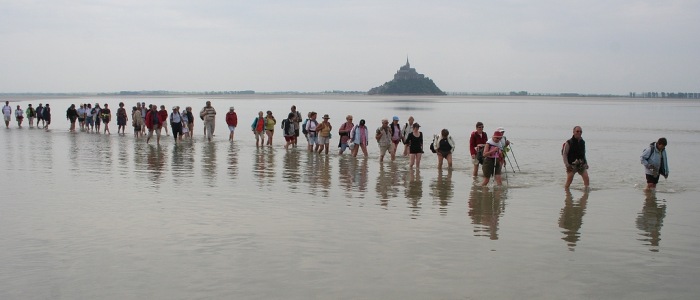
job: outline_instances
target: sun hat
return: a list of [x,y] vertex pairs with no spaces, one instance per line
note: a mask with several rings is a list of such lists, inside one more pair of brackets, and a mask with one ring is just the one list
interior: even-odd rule
[[498,127],[496,130],[496,131],[501,132],[505,132],[505,129],[502,127]]
[[330,119],[329,115],[328,114],[324,114],[323,119]]
[[395,121],[399,121],[399,117],[397,116],[393,116],[393,120]]

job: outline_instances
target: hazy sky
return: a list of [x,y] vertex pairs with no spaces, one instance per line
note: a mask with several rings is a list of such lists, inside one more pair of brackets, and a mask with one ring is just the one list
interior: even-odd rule
[[445,92],[483,92],[492,91],[569,92],[626,94],[631,91],[700,92],[700,0],[650,0],[519,1],[471,0],[336,1],[328,0],[268,1],[95,0],[71,1],[0,0],[0,92],[114,92],[122,90],[171,90],[175,91],[252,90],[260,92],[284,91],[367,90],[388,81],[408,57],[417,71],[431,78]]

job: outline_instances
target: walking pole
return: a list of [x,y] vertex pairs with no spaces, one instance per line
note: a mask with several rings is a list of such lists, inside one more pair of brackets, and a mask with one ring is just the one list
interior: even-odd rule
[[510,151],[513,155],[517,167],[519,172],[520,172],[519,164],[518,164],[517,160],[513,151],[512,145],[507,146],[510,147]]
[[[506,186],[507,188],[509,184],[508,180],[507,169],[508,168],[503,168],[505,172]],[[505,156],[505,153],[504,154]],[[512,165],[511,166],[512,168]]]
[[[508,163],[511,167],[513,171],[514,174],[515,172],[515,170],[511,161],[510,160],[509,156],[506,153],[505,157],[508,159]],[[507,166],[505,169],[507,170]]]

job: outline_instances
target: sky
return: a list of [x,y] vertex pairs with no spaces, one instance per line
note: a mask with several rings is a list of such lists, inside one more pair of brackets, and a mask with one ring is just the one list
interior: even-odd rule
[[98,0],[68,1],[0,0],[0,93],[53,93],[158,90],[181,91],[237,91],[276,92],[285,91],[316,92],[333,90],[366,91],[392,79],[395,72],[409,59],[412,67],[433,80],[445,92],[502,92],[614,94],[626,95],[630,92],[700,92],[700,1],[576,0],[510,0],[355,1],[301,0],[292,1],[258,0],[253,1],[221,0]]

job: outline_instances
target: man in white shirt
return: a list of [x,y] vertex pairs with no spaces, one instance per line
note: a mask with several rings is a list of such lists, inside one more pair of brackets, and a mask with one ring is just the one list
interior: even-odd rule
[[11,119],[12,111],[11,107],[9,105],[9,101],[6,101],[6,104],[2,109],[3,114],[5,123],[6,124],[6,128],[9,128],[9,124]]

